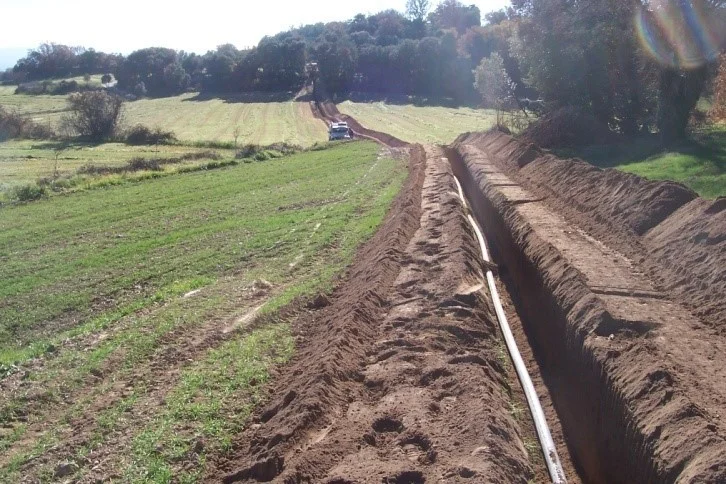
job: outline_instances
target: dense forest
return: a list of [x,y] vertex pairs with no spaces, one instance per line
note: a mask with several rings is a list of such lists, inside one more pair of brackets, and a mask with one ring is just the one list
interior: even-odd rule
[[4,74],[4,79],[19,82],[76,75],[112,73],[118,81],[117,89],[139,96],[167,96],[190,90],[224,93],[254,91],[297,91],[310,75],[316,75],[332,96],[358,91],[371,93],[413,95],[464,103],[507,101],[515,107],[522,98],[542,98],[547,109],[576,105],[615,130],[628,134],[657,129],[668,139],[683,138],[689,116],[704,89],[711,85],[718,70],[718,58],[726,45],[726,2],[722,0],[611,0],[513,0],[511,8],[483,15],[476,6],[445,0],[433,7],[428,0],[409,0],[406,13],[390,10],[371,15],[358,15],[346,22],[306,25],[262,39],[256,47],[243,51],[228,43],[202,55],[153,46],[124,56],[53,44],[42,45]]

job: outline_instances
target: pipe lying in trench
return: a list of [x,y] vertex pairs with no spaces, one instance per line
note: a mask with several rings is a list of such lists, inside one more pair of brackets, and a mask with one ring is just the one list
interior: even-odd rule
[[[533,383],[520,353],[503,309],[492,271],[488,270],[485,274],[499,324],[509,353],[526,397],[551,480],[557,484],[566,484],[566,478],[544,413]],[[475,233],[479,243],[483,259],[487,262],[491,262],[484,237],[477,222],[469,212],[468,219]],[[465,208],[468,207],[461,184],[456,176],[454,176],[460,198]]]

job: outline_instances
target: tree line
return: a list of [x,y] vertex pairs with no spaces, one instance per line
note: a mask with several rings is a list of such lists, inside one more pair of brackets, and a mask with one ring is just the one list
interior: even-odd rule
[[717,57],[726,44],[726,0],[584,0],[514,0],[508,9],[482,15],[477,7],[454,0],[444,0],[434,7],[428,0],[409,0],[405,14],[391,9],[372,15],[359,14],[348,21],[306,25],[262,39],[256,47],[241,50],[228,43],[202,55],[158,47],[137,50],[126,57],[54,44],[44,45],[19,61],[4,77],[19,81],[84,74],[113,73],[120,89],[141,96],[167,96],[190,90],[212,92],[297,91],[312,74],[332,95],[353,91],[444,98],[467,104],[485,99],[491,106],[491,91],[516,103],[523,98],[544,100],[545,108],[578,107],[613,129],[628,134],[659,130],[667,140],[684,137],[689,114],[717,71]]

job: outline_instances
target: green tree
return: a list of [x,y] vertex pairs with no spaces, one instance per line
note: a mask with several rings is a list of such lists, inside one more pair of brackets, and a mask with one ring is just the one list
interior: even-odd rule
[[181,63],[177,52],[172,49],[155,47],[138,50],[129,55],[121,64],[116,73],[116,78],[121,89],[134,90],[141,82],[150,96],[165,96],[174,95],[184,91],[190,85],[190,78]]
[[500,55],[496,52],[487,57],[482,59],[474,74],[475,81],[474,82],[475,87],[479,93],[485,106],[495,108],[498,112],[505,108],[508,103],[514,98],[513,85],[504,67],[504,63]]
[[116,133],[122,114],[123,101],[121,97],[102,91],[90,91],[81,93],[73,93],[68,99],[70,114],[65,117],[63,123],[74,132],[79,135],[94,141],[102,141],[110,138]]
[[479,8],[474,5],[465,5],[457,0],[443,0],[434,10],[429,16],[430,22],[436,27],[440,29],[456,29],[459,34],[464,33],[469,28],[481,25],[481,14]]

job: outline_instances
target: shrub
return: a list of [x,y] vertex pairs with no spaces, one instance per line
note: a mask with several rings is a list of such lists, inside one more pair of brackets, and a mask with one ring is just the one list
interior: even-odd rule
[[37,200],[47,195],[46,187],[35,184],[28,184],[21,186],[17,187],[14,189],[12,194],[13,198],[19,200],[17,201],[25,202]]
[[132,145],[142,145],[167,144],[177,140],[174,133],[170,131],[164,131],[159,128],[152,129],[146,126],[139,124],[130,129],[127,133],[125,139],[125,143]]
[[74,132],[81,136],[94,141],[101,141],[112,137],[117,130],[121,117],[123,101],[121,97],[101,91],[92,91],[81,93],[73,93],[68,99],[71,114],[64,118],[63,123]]
[[282,142],[266,145],[268,146],[263,146],[252,144],[246,144],[239,149],[236,154],[236,158],[239,159],[253,158],[258,161],[262,161],[276,157],[271,152],[277,152],[282,155],[288,155],[302,151],[302,147]]
[[80,91],[79,85],[75,80],[67,81],[63,80],[56,86],[52,90],[52,94],[64,95]]
[[239,149],[236,154],[236,158],[240,159],[243,158],[251,158],[255,156],[261,149],[260,145],[250,144],[246,144]]
[[49,139],[54,137],[54,133],[52,129],[45,125],[40,125],[29,119],[24,117],[16,112],[9,111],[0,106],[0,140],[15,138],[44,139]]
[[154,159],[148,159],[138,157],[140,158],[134,158],[128,161],[128,166],[130,170],[135,171],[143,170],[158,171],[162,170],[160,160]]
[[589,113],[577,107],[564,107],[548,113],[529,126],[522,134],[523,138],[543,148],[567,147],[580,146],[586,144],[607,144],[618,140],[617,134],[609,130],[608,126],[601,123]]
[[20,84],[15,91],[16,94],[38,95],[67,95],[76,92],[84,92],[88,91],[101,90],[100,87],[88,83],[82,84],[74,80],[62,80],[57,82],[46,80],[38,82],[38,81]]

